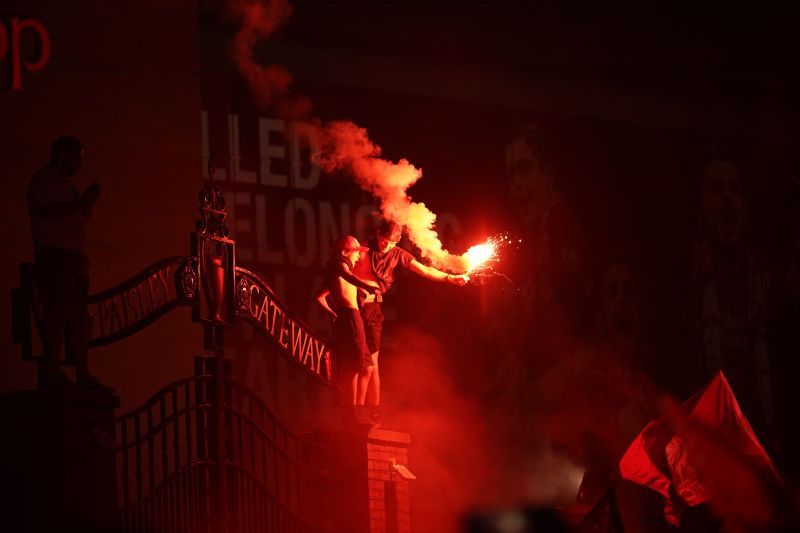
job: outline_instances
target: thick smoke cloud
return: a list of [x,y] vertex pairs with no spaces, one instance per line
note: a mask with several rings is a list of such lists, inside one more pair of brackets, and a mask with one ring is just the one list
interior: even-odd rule
[[250,0],[231,0],[228,5],[228,13],[240,26],[238,31],[231,44],[231,54],[237,68],[249,84],[256,104],[261,110],[274,107],[283,117],[297,119],[307,116],[311,110],[311,101],[304,97],[290,95],[293,77],[284,67],[275,64],[264,66],[257,62],[254,55],[254,47],[259,40],[268,37],[291,16],[293,9],[287,0],[272,0],[268,1]]
[[418,478],[414,483],[415,505],[413,530],[451,532],[459,531],[459,517],[469,509],[490,509],[513,500],[522,491],[518,485],[509,486],[509,469],[523,453],[522,443],[506,437],[501,421],[487,412],[472,390],[465,389],[453,372],[452,352],[441,345],[436,336],[413,326],[400,326],[392,333],[403,340],[403,350],[393,354],[386,377],[387,393],[392,394],[397,411],[390,413],[394,423],[410,432],[413,439],[410,461]]
[[[647,420],[653,418],[658,390],[640,376],[630,357],[621,357],[611,349],[615,339],[602,334],[580,343],[560,326],[548,328],[533,354],[529,347],[519,346],[520,357],[531,369],[523,403],[536,416],[528,416],[529,428],[514,427],[514,420],[504,421],[502,414],[485,412],[476,392],[454,381],[448,353],[459,353],[459,364],[475,364],[465,355],[469,346],[441,348],[435,338],[412,329],[396,332],[403,340],[403,350],[386,376],[389,382],[393,375],[404,382],[395,388],[394,404],[402,409],[391,417],[415,436],[413,467],[426,474],[417,481],[417,520],[436,531],[454,531],[459,527],[455,517],[465,509],[490,507],[518,500],[523,493],[525,502],[537,504],[572,501],[583,470],[599,473],[597,490],[604,490],[615,479],[617,459]],[[230,0],[229,12],[241,25],[231,47],[235,64],[251,88],[258,107],[273,110],[283,118],[300,121],[296,127],[312,130],[303,136],[320,140],[313,158],[326,172],[346,174],[360,187],[378,199],[383,216],[406,226],[409,238],[436,267],[461,273],[467,267],[463,258],[445,251],[435,229],[436,215],[422,203],[413,201],[408,192],[422,177],[422,170],[403,158],[395,163],[382,157],[381,148],[370,140],[366,130],[349,121],[324,123],[310,120],[311,101],[292,94],[292,77],[286,69],[276,65],[264,66],[255,61],[254,46],[288,20],[293,10],[287,0]],[[770,502],[762,502],[759,484],[731,471],[737,466],[725,451],[698,440],[702,458],[714,468],[717,493],[713,510],[730,523],[766,523],[776,513]],[[516,303],[504,315],[505,321],[522,307]],[[557,324],[561,319],[557,310],[549,321]],[[741,501],[757,501],[756,507],[743,505]],[[638,499],[631,509],[643,507]],[[512,479],[524,485],[509,484]]]
[[[407,192],[422,176],[422,171],[404,159],[396,163],[381,158],[381,148],[369,139],[366,130],[348,121],[337,121],[320,125],[305,122],[302,127],[316,130],[314,136],[322,140],[315,156],[316,162],[327,172],[341,171],[351,177],[364,190],[375,196],[380,202],[382,216],[405,226],[410,239],[419,248],[422,255],[438,268],[455,272],[464,272],[467,266],[466,259],[445,251],[435,229],[436,215],[422,203],[412,201]],[[254,47],[259,40],[268,37],[292,15],[292,9],[287,0],[260,1],[256,0],[233,0],[229,5],[230,15],[241,25],[231,45],[231,52],[236,66],[251,88],[256,104],[262,109],[272,108],[282,117],[296,120],[308,118],[312,104],[307,97],[291,95],[292,76],[286,69],[278,65],[263,66],[255,60]]]
[[405,159],[394,163],[381,158],[381,148],[370,140],[365,129],[347,121],[336,121],[323,126],[320,133],[320,149],[315,158],[317,163],[327,172],[342,171],[348,172],[362,189],[369,192],[380,201],[380,209],[384,217],[405,226],[410,239],[435,266],[446,270],[462,272],[466,269],[466,262],[462,257],[451,254],[445,250],[435,230],[436,215],[422,203],[412,201],[406,191],[422,177],[422,171]]

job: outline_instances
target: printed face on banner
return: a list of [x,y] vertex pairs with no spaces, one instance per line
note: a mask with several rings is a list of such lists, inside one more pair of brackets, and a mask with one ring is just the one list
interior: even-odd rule
[[737,244],[740,240],[744,226],[745,218],[745,204],[740,176],[736,167],[731,161],[715,160],[707,164],[703,178],[702,207],[702,214],[707,237],[720,244],[731,245]]

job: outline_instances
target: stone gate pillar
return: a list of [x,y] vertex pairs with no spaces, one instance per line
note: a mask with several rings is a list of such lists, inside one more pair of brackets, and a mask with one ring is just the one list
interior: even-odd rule
[[333,524],[333,531],[340,533],[411,533],[410,491],[413,481],[408,456],[410,434],[380,429],[358,431],[351,431],[327,436],[331,449],[331,487],[330,514]]

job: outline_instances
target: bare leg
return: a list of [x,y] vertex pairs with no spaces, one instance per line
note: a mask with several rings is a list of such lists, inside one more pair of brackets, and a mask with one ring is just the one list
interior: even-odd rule
[[366,393],[365,404],[376,406],[380,405],[380,386],[379,363],[379,351],[372,354],[373,366],[371,366],[371,378],[368,383],[368,387],[365,387]]
[[373,377],[375,367],[374,365],[365,368],[358,376],[358,386],[357,405],[364,405],[367,396],[369,383]]
[[345,428],[351,427],[358,422],[358,415],[356,402],[357,398],[358,373],[354,372],[355,373],[342,375],[340,379],[340,388],[342,408],[342,423]]

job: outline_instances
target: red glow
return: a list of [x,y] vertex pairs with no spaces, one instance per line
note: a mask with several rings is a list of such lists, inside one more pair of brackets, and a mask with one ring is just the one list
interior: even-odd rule
[[511,245],[518,245],[522,242],[521,239],[513,239],[507,234],[503,233],[489,237],[486,242],[472,246],[463,254],[460,257],[465,266],[465,274],[472,274],[491,273],[500,260],[501,250]]
[[496,255],[496,247],[490,240],[485,243],[475,245],[469,248],[467,252],[462,255],[467,262],[467,274],[479,268]]

